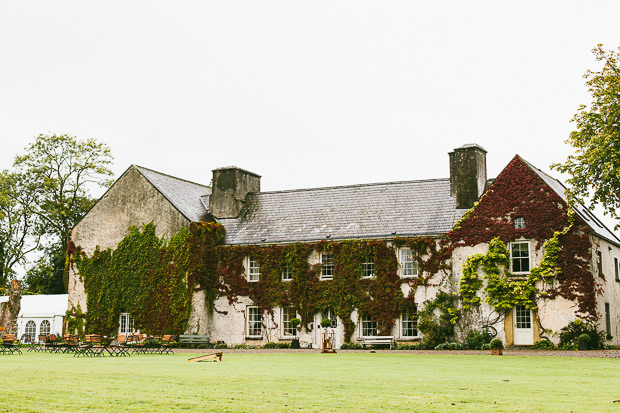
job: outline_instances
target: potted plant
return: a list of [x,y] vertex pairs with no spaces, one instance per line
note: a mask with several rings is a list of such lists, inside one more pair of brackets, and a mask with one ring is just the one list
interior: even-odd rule
[[320,322],[321,327],[326,328],[330,328],[332,324],[331,320],[327,318],[325,318]]
[[494,355],[503,355],[502,351],[504,347],[502,340],[498,338],[495,338],[491,340],[490,344],[491,354]]
[[[296,329],[300,326],[301,322],[301,320],[297,318],[292,318],[289,323],[292,328]],[[299,349],[300,347],[299,341],[298,337],[296,337],[292,340],[291,345],[291,349]]]
[[578,337],[579,345],[579,349],[580,351],[589,350],[589,346],[591,339],[589,335],[585,333],[583,333]]

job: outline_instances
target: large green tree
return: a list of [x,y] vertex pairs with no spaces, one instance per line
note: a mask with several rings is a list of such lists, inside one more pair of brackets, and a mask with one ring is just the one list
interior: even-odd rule
[[[113,174],[108,167],[113,159],[108,146],[93,139],[81,140],[69,135],[40,135],[26,149],[26,154],[16,157],[14,167],[26,180],[28,191],[36,195],[37,202],[29,208],[29,212],[41,221],[41,232],[49,242],[47,251],[66,251],[71,237],[71,230],[96,201],[90,195],[91,190],[102,187],[109,187]],[[62,275],[62,282],[66,292],[68,285],[68,272],[64,269]],[[49,264],[56,261],[51,257],[47,262]],[[57,246],[50,249],[50,244]]]
[[620,54],[614,50],[606,51],[600,43],[593,51],[597,61],[602,62],[602,68],[597,71],[588,70],[584,75],[589,91],[592,96],[592,103],[588,106],[582,105],[572,120],[576,125],[576,130],[571,133],[567,141],[575,150],[575,154],[568,157],[565,163],[551,165],[554,169],[572,175],[567,181],[570,200],[583,202],[590,197],[590,205],[601,204],[607,213],[616,219],[620,218],[618,211],[620,205]]
[[23,176],[3,170],[0,174],[0,294],[9,282],[16,275],[15,266],[24,265],[28,253],[35,250],[39,246],[40,222],[35,215],[31,214],[30,210],[36,203],[36,193],[27,188]]

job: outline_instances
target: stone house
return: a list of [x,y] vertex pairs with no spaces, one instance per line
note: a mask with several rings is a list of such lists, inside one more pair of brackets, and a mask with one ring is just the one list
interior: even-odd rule
[[[211,188],[133,165],[123,174],[73,230],[72,242],[88,258],[99,250],[116,248],[128,233],[128,227],[154,223],[158,237],[167,238],[197,222],[219,223],[225,229],[221,246],[237,253],[236,261],[220,260],[213,294],[202,285],[188,286],[192,292],[186,332],[210,335],[212,341],[225,341],[228,345],[297,339],[304,345],[321,346],[321,319],[332,319],[337,348],[350,339],[381,334],[394,336],[398,342],[419,341],[416,314],[443,291],[458,294],[463,313],[455,332],[461,339],[468,330],[491,326],[508,345],[531,345],[542,336],[558,341],[554,333],[577,317],[597,323],[611,341],[618,336],[620,291],[619,267],[620,241],[591,212],[580,206],[570,215],[562,184],[516,156],[495,180],[486,180],[486,151],[478,145],[465,145],[450,153],[450,178],[267,192],[260,192],[260,175],[234,167],[215,169]],[[69,309],[79,307],[88,313],[88,296],[83,278],[72,265],[69,283]],[[129,332],[134,315],[116,309],[119,332]],[[280,260],[307,245],[302,260],[281,262],[268,257],[278,251]],[[290,319],[302,318],[302,329],[291,328]],[[487,264],[494,260],[499,275],[495,279]],[[352,267],[340,255],[352,250]],[[269,311],[259,305],[271,293]],[[266,284],[280,295],[260,289]]]

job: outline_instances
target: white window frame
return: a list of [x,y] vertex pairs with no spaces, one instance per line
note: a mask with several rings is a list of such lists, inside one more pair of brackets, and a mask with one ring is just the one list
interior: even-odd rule
[[293,275],[292,268],[290,264],[286,263],[283,268],[282,271],[282,281],[288,282],[292,281]]
[[[362,337],[372,337],[377,335],[377,322],[372,319],[369,315],[365,314],[360,317],[360,332]],[[370,332],[374,332],[374,334],[366,334]]]
[[[39,326],[39,335],[47,335],[51,334],[51,324],[49,320],[42,320]],[[45,330],[44,328],[44,323],[46,323],[45,327],[47,328]]]
[[596,259],[597,271],[599,278],[604,278],[603,267],[603,255],[601,250],[597,250],[596,253]]
[[134,329],[134,317],[129,313],[120,313],[119,318],[119,324],[118,335],[128,335],[136,332]]
[[375,255],[371,254],[367,256],[363,259],[362,266],[362,279],[369,279],[374,277],[375,276],[374,271],[374,256]]
[[290,322],[293,318],[297,318],[297,314],[295,308],[290,306],[288,307],[282,307],[281,311],[282,325],[282,335],[285,337],[297,337],[297,332],[296,328],[291,326]]
[[[262,338],[262,312],[258,306],[246,306],[246,336],[254,338]],[[260,331],[260,335],[250,334],[251,332],[255,332],[258,324]],[[255,317],[258,316],[258,319]]]
[[620,271],[619,262],[617,257],[614,257],[615,278],[615,281],[620,281]]
[[514,219],[514,223],[515,229],[522,229],[526,228],[526,225],[524,217],[518,217]]
[[337,316],[334,310],[330,307],[325,309],[322,312],[322,317],[321,321],[324,319],[329,319],[331,322],[331,328],[337,328],[338,325]]
[[[28,320],[26,324],[24,326],[24,334],[30,335],[31,339],[31,340],[35,340],[37,337],[36,332],[37,334],[37,325],[35,321],[33,320]],[[29,331],[29,325],[32,327],[34,327],[34,331],[30,332]]]
[[[511,273],[516,275],[525,274],[529,274],[531,270],[532,266],[532,262],[530,242],[528,241],[516,241],[509,244],[510,251],[510,263]],[[527,253],[528,271],[514,271],[514,260],[517,259],[523,260],[526,257],[513,257],[513,246],[517,245],[521,245],[523,244],[527,245]]]
[[247,278],[248,282],[256,282],[260,281],[260,266],[258,260],[255,260],[254,257],[250,256],[248,257],[247,258]]
[[[418,276],[418,271],[417,262],[414,257],[414,254],[412,249],[408,247],[401,247],[398,251],[398,256],[400,275],[403,278],[414,278]],[[412,261],[405,261],[404,255],[408,250]],[[407,267],[406,264],[411,264],[411,268]]]
[[[401,312],[401,338],[419,338],[418,319],[418,315],[417,306],[414,304],[413,315],[409,309],[403,309]],[[414,334],[409,335],[404,333],[407,330],[413,330]]]
[[[329,280],[333,279],[333,275],[335,267],[334,261],[334,257],[333,253],[321,253],[320,256],[321,267],[321,271],[320,280]],[[332,258],[326,258],[330,256]]]

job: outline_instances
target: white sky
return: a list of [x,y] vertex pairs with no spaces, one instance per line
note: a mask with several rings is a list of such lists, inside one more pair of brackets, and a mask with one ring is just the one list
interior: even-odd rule
[[601,42],[608,49],[620,46],[620,1],[448,1],[426,2],[400,1],[199,1],[165,2],[152,0],[141,2],[3,1],[0,6],[0,169],[10,168],[14,157],[39,133],[67,133],[108,143],[116,160],[113,169],[117,176],[133,163],[208,185],[213,168],[235,165],[262,175],[262,190],[271,190],[444,177],[449,176],[448,152],[465,143],[478,143],[488,150],[488,177],[495,177],[516,153],[547,172],[550,163],[563,161],[572,149],[564,143],[574,125],[569,122],[579,105],[590,103],[582,74],[589,68],[597,68],[590,50]]

